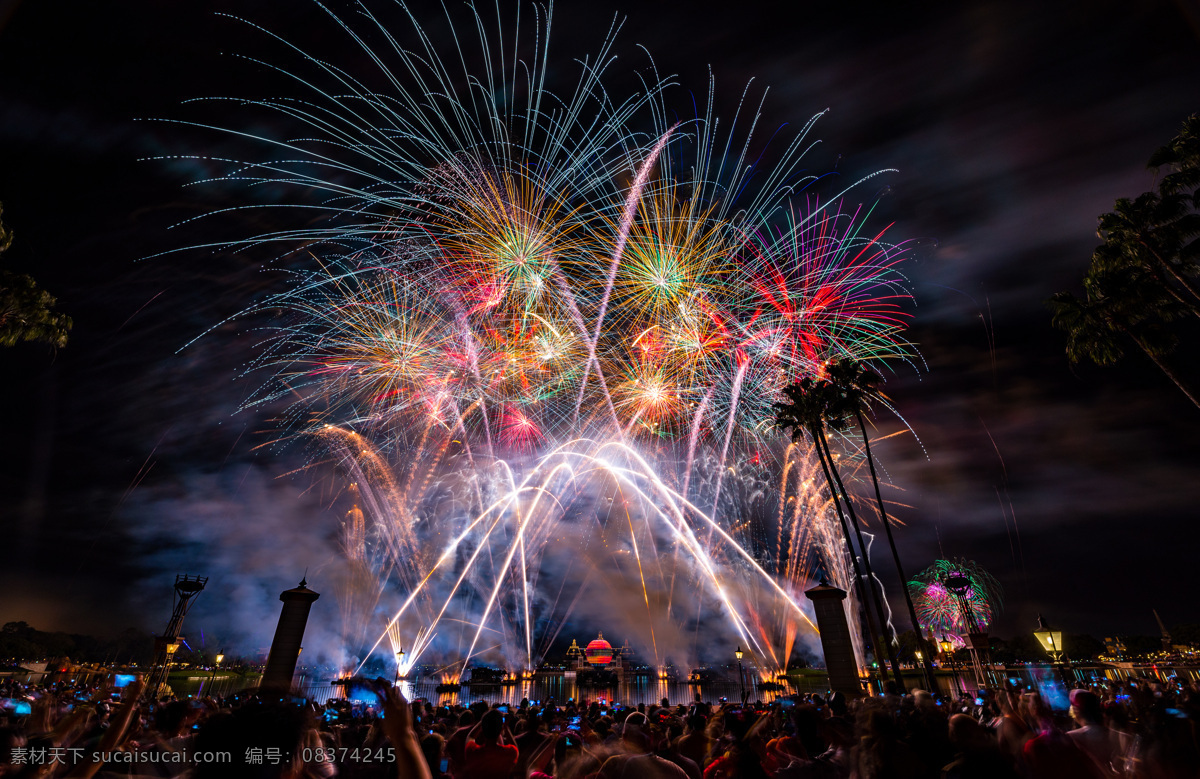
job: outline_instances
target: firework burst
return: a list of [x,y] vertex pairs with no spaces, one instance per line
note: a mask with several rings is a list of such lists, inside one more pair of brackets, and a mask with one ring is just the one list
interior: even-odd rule
[[[919,623],[924,632],[947,637],[958,646],[963,646],[966,634],[985,630],[992,621],[994,612],[1002,606],[1002,589],[998,581],[974,561],[956,559],[952,560],[936,560],[933,565],[916,575],[908,584]],[[954,578],[966,577],[961,594],[955,592]],[[951,586],[947,586],[947,580],[951,580]]]
[[[285,206],[315,213],[310,223],[219,245],[224,249],[281,246],[291,283],[244,314],[269,322],[254,369],[268,376],[246,406],[271,406],[292,398],[284,417],[298,433],[315,437],[354,486],[344,537],[359,590],[364,568],[377,571],[369,593],[352,601],[366,625],[385,609],[388,639],[414,664],[439,635],[458,634],[453,650],[465,660],[499,647],[508,662],[533,667],[571,611],[561,598],[566,580],[545,587],[539,567],[554,544],[569,544],[600,578],[635,581],[648,626],[648,653],[662,663],[661,636],[719,613],[766,664],[785,667],[798,631],[812,629],[796,600],[815,564],[846,587],[846,555],[810,453],[784,441],[765,424],[782,387],[841,357],[882,363],[912,356],[904,333],[902,249],[865,225],[872,207],[800,192],[815,181],[800,168],[813,119],[762,163],[750,157],[757,112],[721,126],[709,105],[691,122],[666,122],[669,79],[645,75],[640,91],[618,100],[603,85],[613,34],[581,63],[579,80],[561,97],[548,87],[550,13],[540,20],[533,43],[497,44],[476,15],[477,47],[458,37],[446,56],[410,15],[412,46],[401,45],[381,18],[363,8],[363,27],[389,44],[373,50],[356,27],[331,14],[331,23],[369,56],[387,92],[301,51],[301,70],[278,70],[306,90],[308,99],[263,99],[249,102],[305,129],[298,141],[229,130],[272,151],[269,158],[237,163],[224,181],[294,189],[303,197]],[[469,614],[447,630],[448,613]]]

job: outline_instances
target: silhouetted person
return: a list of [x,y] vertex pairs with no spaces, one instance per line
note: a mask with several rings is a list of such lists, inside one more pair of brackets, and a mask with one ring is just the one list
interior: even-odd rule
[[1019,779],[1010,759],[1003,753],[990,734],[976,721],[969,716],[961,713],[952,716],[949,721],[949,740],[956,753],[955,759],[941,770],[941,779]]
[[487,711],[472,732],[472,740],[468,741],[465,747],[464,769],[461,773],[462,779],[507,779],[516,766],[519,754],[505,723],[503,714],[497,708]]

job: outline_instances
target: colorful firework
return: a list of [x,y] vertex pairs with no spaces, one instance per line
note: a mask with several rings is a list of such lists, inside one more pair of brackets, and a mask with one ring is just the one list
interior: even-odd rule
[[[545,16],[531,51],[494,44],[479,23],[479,51],[456,44],[446,59],[412,17],[416,50],[402,47],[380,19],[364,10],[368,27],[391,43],[379,53],[337,16],[330,17],[377,66],[390,91],[382,95],[316,56],[303,55],[306,72],[280,71],[312,91],[309,98],[250,101],[304,127],[300,141],[235,133],[280,152],[273,160],[238,163],[224,180],[299,188],[320,223],[221,244],[226,249],[281,244],[292,261],[289,286],[243,314],[268,323],[255,369],[270,375],[247,406],[288,404],[284,416],[295,431],[317,439],[351,484],[343,542],[350,565],[342,600],[349,624],[375,625],[382,610],[387,626],[368,654],[387,638],[414,665],[426,651],[463,659],[499,653],[509,665],[533,668],[574,608],[591,574],[615,593],[630,581],[646,616],[643,652],[665,663],[662,635],[695,631],[717,614],[766,666],[785,667],[798,632],[812,629],[797,601],[814,565],[847,587],[846,552],[810,454],[782,439],[767,424],[781,388],[841,356],[881,363],[913,354],[904,337],[902,249],[864,228],[872,206],[848,205],[842,191],[825,200],[801,191],[815,182],[799,169],[815,117],[767,163],[751,159],[751,131],[719,130],[712,103],[692,121],[667,123],[666,78],[643,78],[643,88],[620,103],[601,84],[614,39],[606,38],[563,100],[546,87],[550,19]],[[346,628],[348,651],[359,652],[361,628]],[[564,547],[577,571],[554,568]]]
[[923,632],[933,633],[936,638],[947,637],[958,646],[964,645],[964,638],[969,632],[984,631],[992,621],[994,611],[1002,606],[1002,589],[998,581],[974,561],[960,559],[939,561],[915,576],[907,585]]

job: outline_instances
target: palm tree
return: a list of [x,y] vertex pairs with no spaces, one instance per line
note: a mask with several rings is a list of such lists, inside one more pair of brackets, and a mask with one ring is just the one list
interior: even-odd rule
[[935,689],[931,658],[934,652],[932,647],[926,645],[910,594],[906,585],[907,581],[892,531],[890,521],[882,498],[877,474],[872,455],[863,412],[870,398],[878,397],[883,378],[862,363],[851,358],[845,358],[834,362],[828,369],[830,380],[840,391],[843,408],[854,416],[858,423],[873,484],[879,513],[893,557],[913,629],[921,654],[925,681],[930,691]]
[[1195,212],[1200,204],[1200,116],[1195,114],[1186,119],[1179,134],[1151,156],[1148,166],[1163,174],[1156,191],[1148,192],[1133,199],[1123,198],[1117,200],[1113,211],[1100,216],[1098,234],[1106,242],[1101,248],[1110,260],[1121,256],[1126,262],[1146,268],[1160,285],[1174,297],[1179,297],[1175,285],[1186,293],[1188,310],[1194,315],[1200,315],[1193,302],[1200,299],[1200,287],[1192,280],[1200,274],[1200,214]]
[[[830,469],[848,513],[861,551],[866,582],[881,628],[886,629],[888,622],[884,612],[882,594],[875,591],[875,580],[869,553],[853,503],[837,468],[826,437],[822,435],[819,442],[830,465]],[[850,406],[846,403],[844,390],[835,381],[827,380],[822,383],[824,397],[824,419],[827,426],[837,432],[843,432],[849,425]],[[884,635],[884,642],[896,681],[902,685],[902,676],[898,656],[891,637]]]
[[1200,317],[1200,188],[1200,115],[1191,115],[1184,123],[1180,134],[1153,154],[1148,164],[1161,174],[1157,189],[1132,198],[1119,198],[1111,212],[1099,216],[1097,233],[1104,243],[1094,251],[1084,282],[1085,296],[1081,299],[1063,291],[1049,300],[1054,325],[1068,333],[1067,353],[1073,363],[1086,358],[1103,366],[1113,363],[1124,354],[1123,342],[1131,340],[1200,408],[1197,395],[1164,358],[1175,348],[1177,337],[1167,325],[1184,316]]
[[[841,483],[833,460],[824,444],[825,440],[824,431],[827,411],[835,393],[833,387],[827,382],[807,377],[784,388],[783,393],[789,402],[773,404],[776,411],[775,426],[785,430],[790,429],[793,440],[798,440],[806,431],[812,439],[838,516],[843,536],[849,550],[859,594],[859,600],[868,629],[869,645],[873,646],[881,635],[871,615],[869,590],[863,586],[863,574],[849,531],[835,485]],[[885,685],[888,677],[886,667],[881,661],[880,669]],[[891,657],[894,672],[900,682],[897,662]],[[882,610],[875,602],[882,625],[887,623],[882,617]]]
[[[1102,215],[1098,221],[1098,233],[1105,241],[1093,257],[1093,262],[1119,262],[1143,269],[1167,293],[1189,307],[1191,314],[1200,316],[1195,304],[1200,298],[1200,289],[1192,279],[1200,273],[1193,239],[1200,233],[1200,214],[1192,213],[1195,198],[1189,193],[1169,193],[1147,192],[1133,199],[1121,198],[1116,201],[1113,211]],[[1186,294],[1181,295],[1175,284]]]
[[1115,363],[1124,355],[1124,339],[1132,340],[1185,395],[1200,409],[1200,397],[1166,359],[1178,342],[1177,336],[1166,326],[1180,316],[1180,307],[1131,269],[1093,267],[1084,279],[1085,297],[1079,298],[1067,292],[1058,293],[1049,300],[1053,325],[1067,333],[1067,355],[1072,364],[1087,360],[1103,366]]
[[[70,318],[53,310],[56,303],[55,298],[39,287],[31,276],[0,269],[0,347],[10,347],[22,341],[44,342],[56,347],[65,346],[69,329],[73,326]],[[0,220],[0,255],[12,245],[13,234]],[[0,215],[3,208],[0,203]]]

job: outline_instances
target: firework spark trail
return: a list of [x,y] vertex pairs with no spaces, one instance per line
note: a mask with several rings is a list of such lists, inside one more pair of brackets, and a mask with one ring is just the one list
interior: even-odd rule
[[636,540],[636,535],[627,501],[622,498],[623,512],[626,518],[630,533],[630,541],[638,568],[639,581],[647,613],[647,624],[650,630],[651,645],[654,653],[655,665],[659,665],[659,656],[648,592],[645,574],[643,570],[641,552]]
[[[811,627],[816,627],[786,591],[782,589],[770,574],[766,571],[719,524],[680,494],[672,490],[660,480],[648,463],[635,451],[622,444],[610,442],[601,447],[601,451],[605,448],[618,445],[639,465],[644,468],[643,475],[650,479],[655,488],[668,499],[683,523],[683,514],[679,506],[688,508],[711,528],[740,556],[756,571],[763,576],[767,583],[782,596]],[[695,538],[693,534],[691,540],[695,543]],[[690,525],[687,531],[691,534]]]
[[[708,553],[684,515],[686,510],[704,520],[703,524],[715,529],[728,545],[736,552],[788,602],[798,618],[811,625],[803,611],[738,544],[695,506],[685,501],[659,479],[634,450],[614,442],[599,444],[595,454],[559,451],[573,458],[581,458],[594,468],[616,475],[649,506],[657,503],[638,486],[637,481],[645,480],[654,491],[661,494],[671,508],[672,520],[663,511],[656,511],[679,542],[685,545],[705,572],[708,581],[732,618],[740,636],[764,654],[775,654],[772,647],[763,647],[739,616],[735,605]],[[530,473],[520,485],[513,483],[504,501],[488,507],[441,555],[434,570],[447,561],[479,522],[485,522],[494,511],[497,517],[482,538],[486,538],[499,527],[501,512],[524,492],[531,490],[535,493],[534,502],[519,520],[516,540],[510,544],[501,572],[507,569],[524,544],[527,532],[536,515],[538,502],[545,496],[554,497],[547,487],[560,473],[567,473],[572,480],[586,478],[589,469],[579,470],[562,461],[549,470],[537,485],[533,484],[536,473]],[[428,645],[429,640],[458,589],[471,573],[482,550],[480,546],[469,559],[441,609],[424,630],[427,638],[416,641],[408,662],[415,663]],[[474,647],[499,594],[503,579],[502,572],[496,578],[464,664],[474,655]],[[613,447],[632,459],[636,469],[617,467],[605,459],[603,452]],[[417,596],[414,591],[388,624],[380,640],[387,636]],[[423,587],[433,576],[432,569],[419,587]]]
[[[638,170],[634,181],[627,194],[608,274],[594,329],[589,344],[588,358],[580,385],[580,392],[576,404],[576,420],[585,394],[590,369],[596,362],[596,346],[599,341],[608,305],[619,267],[642,193],[648,181],[650,172],[678,124],[675,124],[662,134]],[[606,387],[603,387],[603,373],[596,364],[597,377],[602,383],[602,391],[608,400],[608,404],[614,420],[617,416]]]
[[569,616],[538,605],[541,557],[563,539],[589,540],[570,517],[591,513],[601,539],[618,532],[594,505],[605,484],[617,484],[625,515],[620,546],[633,554],[656,663],[679,598],[696,597],[697,629],[706,607],[700,596],[675,581],[700,582],[741,637],[772,664],[786,664],[797,629],[812,627],[793,596],[817,565],[843,586],[849,579],[845,548],[830,517],[830,500],[814,482],[812,453],[799,452],[763,424],[782,388],[839,356],[881,363],[915,354],[903,336],[905,282],[897,267],[905,249],[863,229],[872,206],[799,193],[818,179],[801,169],[815,115],[773,161],[750,142],[761,115],[745,91],[731,123],[718,122],[710,77],[708,101],[692,122],[673,121],[663,97],[671,79],[643,77],[643,90],[624,99],[610,94],[601,79],[612,60],[614,25],[564,100],[548,90],[550,12],[540,19],[531,60],[522,54],[521,37],[492,40],[477,9],[468,12],[480,40],[471,55],[457,32],[448,58],[407,8],[416,44],[395,35],[364,7],[370,35],[382,34],[388,45],[374,52],[363,34],[322,6],[390,90],[378,95],[360,78],[253,25],[301,59],[305,72],[268,65],[307,96],[247,101],[301,130],[289,141],[201,122],[182,122],[263,146],[269,160],[223,160],[232,170],[215,180],[302,192],[303,201],[277,203],[322,220],[203,247],[247,251],[281,244],[292,284],[243,313],[269,322],[254,369],[270,375],[244,406],[267,407],[293,399],[281,418],[321,441],[347,479],[360,516],[346,527],[348,555],[359,569],[374,568],[379,583],[354,599],[357,610],[389,609],[388,625],[358,667],[387,639],[414,635],[408,668],[434,647],[437,626],[451,609],[477,598],[483,613],[462,614],[475,629],[462,666],[479,654],[481,632],[497,630],[533,667],[538,620],[561,626]]
[[[731,396],[731,406],[736,407],[740,394],[743,380],[745,376],[747,366],[744,360],[740,360],[735,376]],[[728,458],[728,449],[733,433],[735,417],[731,414],[727,421],[725,436],[722,445],[720,459],[723,463]],[[715,513],[720,494],[725,469],[721,469],[718,474],[711,513]]]

